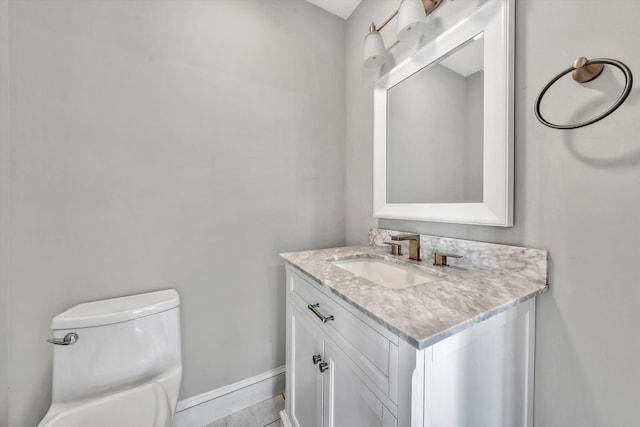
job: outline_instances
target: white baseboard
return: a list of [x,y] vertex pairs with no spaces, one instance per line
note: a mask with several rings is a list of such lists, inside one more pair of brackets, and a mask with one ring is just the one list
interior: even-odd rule
[[285,382],[285,367],[281,366],[253,377],[189,398],[179,401],[176,408],[176,414],[173,421],[173,427],[201,427],[207,424],[249,407],[284,392]]
[[281,426],[284,427],[293,427],[293,425],[289,419],[287,414],[285,410],[282,410],[280,413]]

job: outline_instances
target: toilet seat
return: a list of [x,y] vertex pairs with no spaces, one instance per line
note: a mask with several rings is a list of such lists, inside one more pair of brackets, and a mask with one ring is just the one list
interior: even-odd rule
[[129,389],[110,394],[99,398],[75,402],[54,404],[38,427],[84,427],[88,426],[97,427],[171,427],[173,409],[169,404],[167,396],[161,384],[155,381]]

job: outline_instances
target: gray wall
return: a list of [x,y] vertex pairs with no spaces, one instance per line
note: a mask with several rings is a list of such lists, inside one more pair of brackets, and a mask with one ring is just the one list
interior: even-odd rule
[[9,130],[9,112],[8,79],[9,70],[8,63],[8,0],[0,0],[0,426],[7,426],[8,395],[7,378],[7,350],[8,292],[8,198],[9,182],[8,178],[9,164],[9,146],[8,142]]
[[[622,60],[637,73],[640,68],[640,53],[638,49],[640,1],[612,0],[606,3],[592,0],[517,0],[516,16],[515,165],[515,225],[512,229],[419,222],[380,220],[381,227],[446,236],[542,248],[550,251],[550,292],[539,298],[537,317],[535,426],[592,427],[629,427],[637,425],[638,385],[640,381],[640,344],[637,315],[640,298],[640,271],[637,267],[638,242],[640,238],[640,145],[639,96],[636,88],[625,104],[611,116],[593,126],[566,132],[546,128],[537,121],[533,112],[535,97],[547,81],[569,65],[577,56],[610,57]],[[347,243],[366,243],[368,226],[377,222],[371,217],[372,88],[380,72],[364,70],[360,64],[362,41],[371,20],[379,22],[394,8],[385,1],[365,0],[347,22]],[[575,97],[557,96],[558,102],[547,104],[548,115],[558,118],[562,109],[569,109],[571,119],[585,118],[603,105],[590,102],[591,97],[620,89],[619,84],[608,84],[614,74],[609,69],[600,80],[583,88],[575,88]],[[478,3],[471,0],[445,3],[436,14],[429,37],[449,25],[463,8]],[[397,61],[416,51],[417,45],[393,48]],[[390,33],[384,33],[387,45],[394,41]]]
[[10,219],[9,347],[0,347],[8,353],[9,384],[2,380],[2,399],[9,387],[10,427],[34,426],[49,407],[51,370],[50,319],[58,313],[84,301],[173,287],[179,291],[182,302],[184,374],[181,398],[190,397],[258,374],[284,364],[285,313],[284,270],[277,252],[342,245],[345,239],[344,146],[345,130],[344,21],[300,0],[132,1],[11,1],[9,5],[10,65]]

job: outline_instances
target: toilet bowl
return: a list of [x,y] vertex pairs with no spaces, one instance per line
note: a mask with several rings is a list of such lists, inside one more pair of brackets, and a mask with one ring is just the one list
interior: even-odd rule
[[179,310],[179,296],[173,289],[86,303],[78,305],[56,316],[52,322],[54,351],[53,356],[53,371],[52,404],[38,427],[170,427],[175,412],[182,373]]

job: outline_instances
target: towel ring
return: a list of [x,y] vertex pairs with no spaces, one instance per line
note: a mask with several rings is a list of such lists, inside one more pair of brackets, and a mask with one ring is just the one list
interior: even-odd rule
[[[549,127],[557,129],[574,129],[584,127],[599,121],[611,114],[624,102],[630,93],[633,83],[633,78],[630,69],[623,63],[614,59],[604,58],[599,58],[588,60],[582,57],[575,60],[571,67],[563,71],[553,78],[542,90],[538,96],[535,105],[535,115],[540,122]],[[604,64],[615,66],[625,75],[625,86],[622,93],[613,105],[607,110],[595,118],[575,124],[563,125],[559,125],[551,123],[542,117],[540,109],[542,99],[551,86],[566,74],[573,71],[572,77],[579,83],[584,83],[592,80],[598,77],[602,72],[604,68]]]

